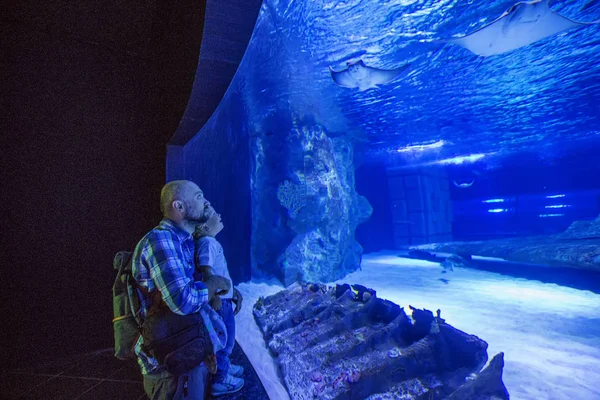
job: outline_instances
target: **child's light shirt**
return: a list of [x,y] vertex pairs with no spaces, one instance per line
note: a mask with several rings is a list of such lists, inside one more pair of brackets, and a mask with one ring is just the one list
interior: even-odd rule
[[[197,243],[198,261],[201,266],[210,266],[213,274],[227,278],[230,282],[233,288],[233,284],[230,277],[226,260],[224,254],[222,245],[213,237],[207,236],[198,239]],[[223,299],[231,299],[233,295],[233,289],[230,289],[229,293],[219,296]]]

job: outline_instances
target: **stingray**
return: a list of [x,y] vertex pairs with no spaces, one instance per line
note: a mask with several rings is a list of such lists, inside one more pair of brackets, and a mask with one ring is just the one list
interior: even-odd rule
[[549,0],[535,0],[533,1],[516,3],[496,20],[472,33],[460,38],[447,40],[448,42],[457,44],[480,56],[486,57],[504,53],[529,45],[540,40],[572,28],[577,28],[600,23],[600,20],[589,22],[581,22],[572,20],[553,11],[549,7]]
[[399,68],[390,70],[379,69],[366,66],[362,60],[355,63],[348,63],[346,69],[340,71],[336,71],[329,67],[333,81],[340,86],[348,88],[358,88],[360,92],[369,89],[376,88],[380,85],[385,85],[395,80],[405,71],[410,67],[410,63]]
[[475,180],[474,178],[471,182],[465,183],[456,183],[458,182],[456,180],[453,180],[454,187],[455,186],[459,188],[466,188],[470,187],[474,184]]

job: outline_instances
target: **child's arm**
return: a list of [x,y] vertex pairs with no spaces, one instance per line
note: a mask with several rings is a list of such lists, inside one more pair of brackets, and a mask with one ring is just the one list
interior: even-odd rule
[[228,293],[231,288],[231,282],[227,279],[225,279],[219,276],[215,275],[212,265],[215,258],[215,249],[206,242],[204,241],[196,241],[195,258],[196,270],[196,274],[202,275],[202,280],[205,281],[211,277],[218,277],[224,279],[229,284],[219,287],[216,293],[214,293],[214,297]]
[[[214,294],[214,295],[209,301],[209,302],[211,306],[215,311],[219,311],[222,307],[222,302],[220,297],[218,296],[224,292],[222,291]],[[211,267],[202,265],[197,267],[202,273],[203,277],[203,281],[209,278],[210,276],[214,276],[214,274]]]
[[201,265],[198,267],[201,272],[203,275],[203,280],[207,280],[206,279],[214,274],[211,267],[209,266]]
[[195,241],[195,252],[194,256],[195,260],[196,271],[200,272],[203,276],[203,281],[209,277],[214,275],[211,267],[214,262],[215,256],[214,251],[208,243],[201,238]]

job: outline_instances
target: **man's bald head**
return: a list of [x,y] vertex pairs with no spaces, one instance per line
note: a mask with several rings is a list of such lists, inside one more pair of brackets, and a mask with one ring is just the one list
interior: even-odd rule
[[171,211],[173,201],[182,199],[182,194],[186,185],[187,181],[180,180],[170,182],[163,186],[161,191],[160,204],[160,209],[162,213],[166,218],[168,211]]
[[199,187],[193,182],[186,180],[178,180],[176,181],[172,181],[166,184],[161,190],[160,207],[163,216],[170,217],[178,203],[175,202],[181,202],[186,209],[194,206],[193,203],[197,196],[203,198],[203,194]]

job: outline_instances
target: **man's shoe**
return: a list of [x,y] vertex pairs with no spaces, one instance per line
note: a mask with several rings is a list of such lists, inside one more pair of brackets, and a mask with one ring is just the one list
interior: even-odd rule
[[228,371],[228,375],[229,374],[235,377],[240,377],[242,376],[244,372],[244,368],[242,366],[238,365],[230,364]]
[[227,374],[224,379],[220,382],[216,382],[212,384],[212,396],[216,397],[225,395],[235,393],[242,389],[244,384],[244,380],[240,378],[235,377],[229,374]]

